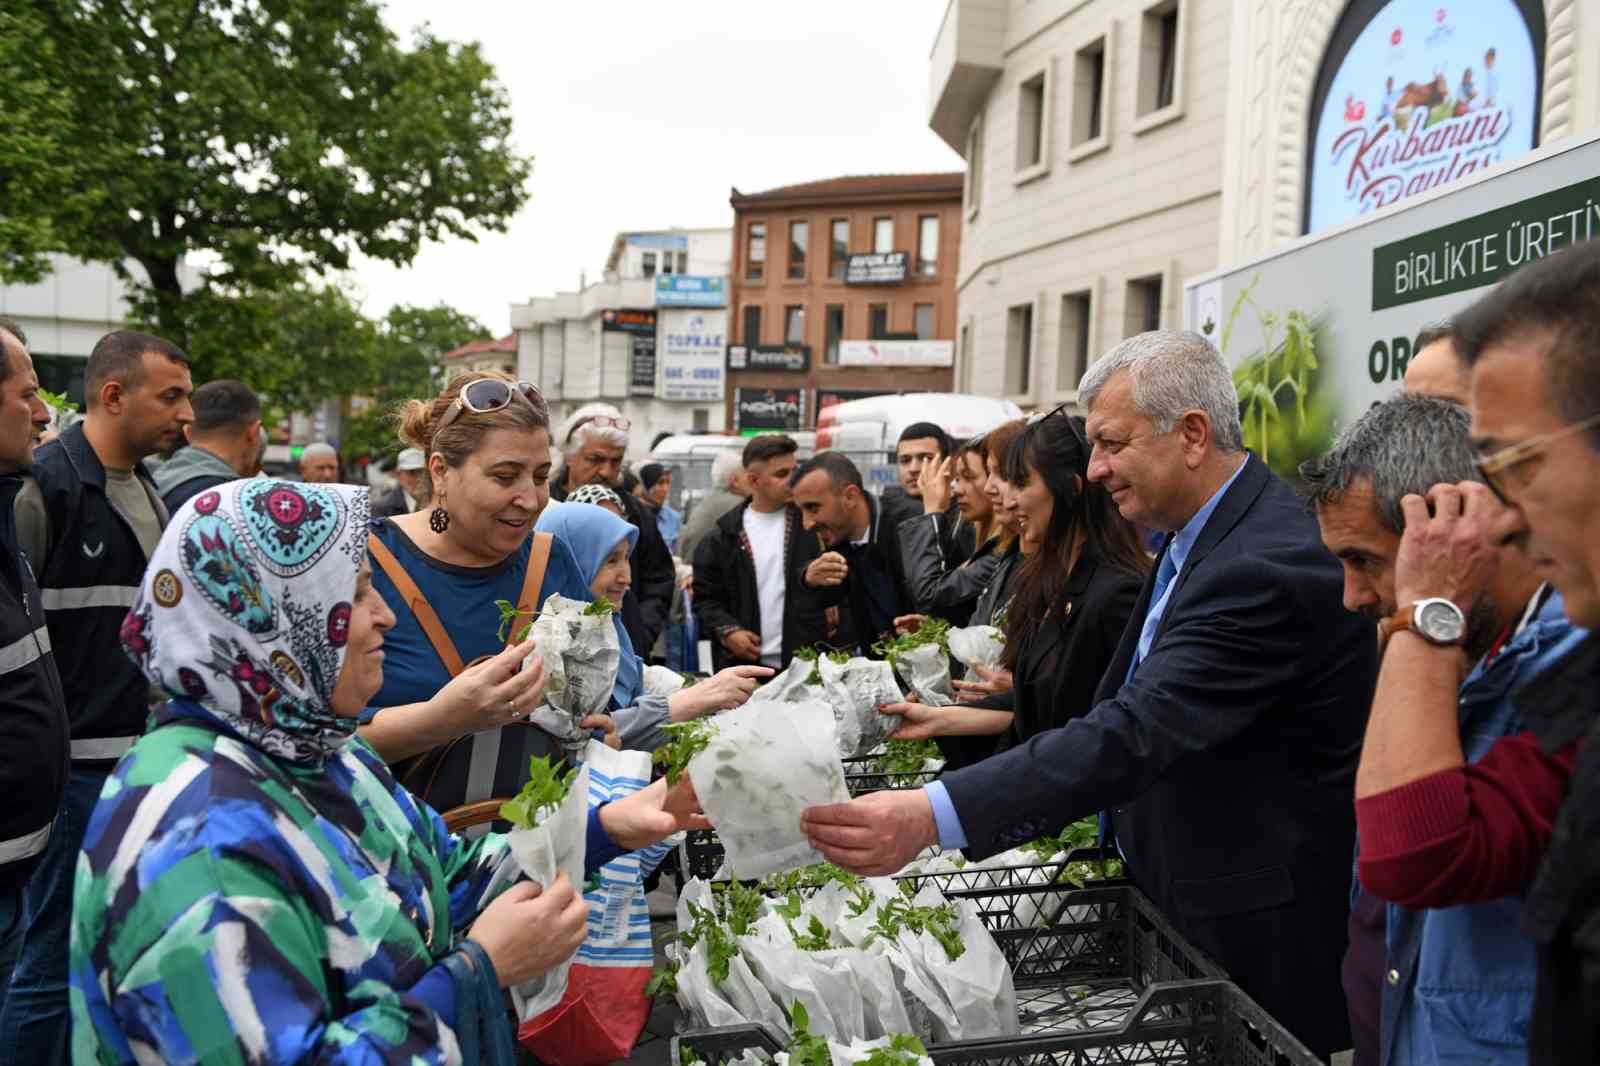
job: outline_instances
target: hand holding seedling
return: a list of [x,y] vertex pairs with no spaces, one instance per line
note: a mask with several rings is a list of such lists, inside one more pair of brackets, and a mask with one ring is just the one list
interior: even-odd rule
[[893,741],[921,741],[940,736],[939,723],[942,716],[939,709],[916,702],[903,702],[879,706],[880,713],[900,718],[900,723],[891,735]]
[[893,624],[896,633],[902,635],[909,635],[914,633],[924,624],[928,616],[921,614],[908,614],[894,618]]
[[976,664],[970,667],[979,680],[957,680],[951,682],[958,700],[969,703],[978,701],[989,696],[1010,691],[1013,687],[1013,676],[1011,671],[995,667],[987,667],[981,664]]
[[681,830],[711,828],[701,811],[688,775],[684,773],[675,786],[670,786],[665,778],[659,779],[643,790],[605,805],[598,810],[602,827],[613,842],[629,851],[651,845]]
[[850,872],[871,876],[886,876],[896,873],[927,847],[939,842],[932,806],[923,789],[879,791],[845,803],[810,808],[802,815],[802,828],[814,848],[830,862]]
[[431,702],[436,705],[451,738],[502,726],[525,718],[542,701],[545,676],[543,662],[536,658],[524,670],[522,661],[535,650],[535,641],[526,640],[467,667],[439,691]]
[[532,881],[518,881],[488,905],[472,925],[468,935],[479,943],[488,955],[502,988],[520,984],[547,972],[572,956],[582,944],[587,933],[588,905],[564,873],[555,878],[547,891]]

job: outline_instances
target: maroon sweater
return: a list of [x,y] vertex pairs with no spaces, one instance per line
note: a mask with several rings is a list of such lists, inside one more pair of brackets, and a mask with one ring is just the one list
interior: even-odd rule
[[1524,889],[1532,880],[1549,840],[1577,755],[1577,741],[1553,755],[1545,754],[1531,732],[1524,732],[1499,740],[1479,762],[1428,776],[1356,802],[1360,850],[1357,873],[1364,889],[1376,897],[1410,908],[1442,907],[1496,899]]

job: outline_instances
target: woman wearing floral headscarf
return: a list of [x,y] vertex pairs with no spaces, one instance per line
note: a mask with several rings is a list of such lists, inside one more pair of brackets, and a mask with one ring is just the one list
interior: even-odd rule
[[[114,772],[89,823],[76,880],[71,955],[75,1062],[436,1063],[510,1061],[510,1030],[498,988],[537,976],[572,954],[584,938],[587,907],[563,876],[541,890],[514,878],[504,837],[491,835],[469,842],[447,834],[438,816],[397,784],[379,757],[355,735],[358,713],[382,683],[384,635],[395,619],[372,585],[367,563],[368,494],[351,487],[252,480],[232,482],[186,503],[163,535],[123,629],[125,649],[171,698]],[[590,813],[588,869],[700,819],[668,813],[660,784]]]

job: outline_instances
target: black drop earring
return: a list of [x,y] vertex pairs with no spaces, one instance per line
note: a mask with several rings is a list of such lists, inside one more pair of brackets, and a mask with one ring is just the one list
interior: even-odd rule
[[431,510],[429,521],[430,529],[436,534],[444,534],[449,526],[449,515],[441,502]]

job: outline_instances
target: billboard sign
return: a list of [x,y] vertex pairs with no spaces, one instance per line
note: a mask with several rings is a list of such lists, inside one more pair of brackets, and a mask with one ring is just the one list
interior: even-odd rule
[[726,312],[721,310],[705,311],[665,310],[660,315],[661,382],[657,397],[671,401],[723,401],[725,380],[724,357],[726,337]]
[[729,369],[746,370],[762,370],[805,373],[809,371],[811,364],[811,349],[809,345],[790,344],[786,345],[765,345],[731,346],[727,348],[727,364]]
[[873,340],[869,341],[841,341],[839,347],[839,366],[905,367],[949,367],[953,365],[954,342],[946,340]]
[[1438,0],[1392,0],[1373,15],[1342,57],[1329,55],[1338,67],[1321,81],[1327,87],[1314,120],[1314,140],[1308,158],[1306,228],[1309,233],[1405,200],[1531,150],[1537,139],[1540,74],[1535,44],[1517,0],[1476,0],[1453,7]]
[[669,275],[658,275],[655,279],[655,302],[658,307],[670,306],[693,307],[723,307],[727,303],[725,279],[719,276],[673,274]]
[[905,281],[908,273],[907,264],[909,257],[907,251],[855,254],[847,256],[844,281],[848,285],[874,285],[899,284]]
[[803,424],[805,390],[801,388],[737,388],[735,392],[735,411],[736,425],[741,436],[752,436],[765,432],[789,432],[801,430]]
[[643,249],[673,251],[687,251],[688,245],[687,234],[633,233],[627,236],[627,244]]
[[1341,426],[1401,388],[1416,334],[1424,327],[1446,321],[1519,267],[1583,240],[1600,239],[1600,136],[1539,151],[1495,170],[1388,209],[1329,234],[1307,237],[1261,258],[1185,284],[1185,325],[1211,338],[1234,369],[1247,445],[1280,471],[1291,473],[1299,461],[1323,452]]
[[601,312],[602,331],[654,335],[656,330],[656,311],[652,309],[606,309]]
[[656,383],[657,343],[656,335],[652,332],[648,334],[640,333],[631,333],[630,394],[646,396],[654,395]]

